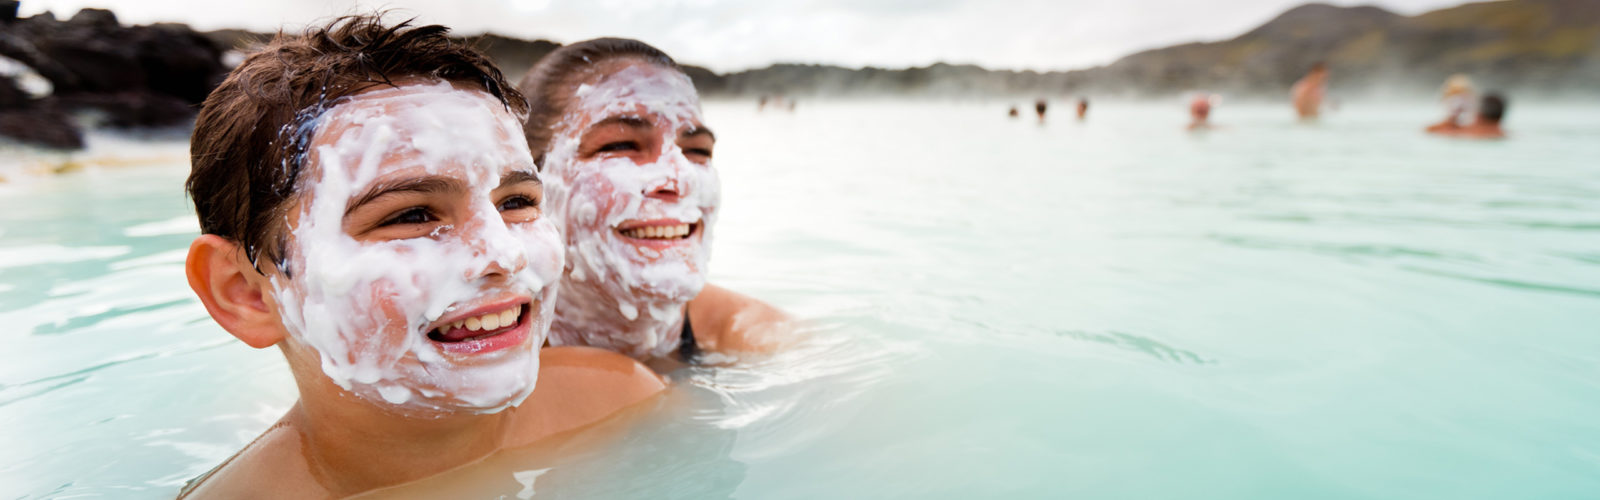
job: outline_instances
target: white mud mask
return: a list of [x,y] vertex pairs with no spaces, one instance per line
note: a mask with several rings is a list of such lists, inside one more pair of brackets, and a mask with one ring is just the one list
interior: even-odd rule
[[440,82],[383,87],[348,98],[319,117],[300,184],[297,218],[291,216],[285,273],[274,275],[271,281],[283,321],[294,340],[318,352],[322,370],[333,383],[367,401],[407,415],[439,416],[463,412],[491,413],[518,404],[534,389],[538,371],[538,351],[548,331],[564,256],[557,226],[533,208],[539,194],[533,166],[517,120],[499,101],[485,93]]
[[[551,341],[555,345],[586,345],[606,348],[639,358],[664,356],[679,346],[684,305],[703,289],[720,192],[718,177],[708,160],[693,161],[678,144],[680,135],[698,130],[702,122],[697,95],[690,80],[679,71],[639,62],[578,86],[567,113],[557,125],[545,159],[550,211],[564,229],[567,242],[568,271],[563,280],[561,302]],[[645,135],[643,140],[625,140],[615,152],[586,134],[601,126],[621,126]]]

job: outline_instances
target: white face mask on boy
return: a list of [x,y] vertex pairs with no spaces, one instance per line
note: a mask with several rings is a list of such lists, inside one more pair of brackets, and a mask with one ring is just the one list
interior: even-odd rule
[[532,392],[538,375],[539,351],[548,331],[565,252],[555,222],[539,215],[540,188],[518,121],[501,102],[481,91],[459,88],[444,82],[424,81],[366,91],[339,103],[319,117],[309,149],[298,205],[290,211],[286,273],[272,276],[274,296],[291,338],[319,353],[322,370],[336,385],[366,400],[408,415],[439,415],[468,411],[488,414],[518,404]]

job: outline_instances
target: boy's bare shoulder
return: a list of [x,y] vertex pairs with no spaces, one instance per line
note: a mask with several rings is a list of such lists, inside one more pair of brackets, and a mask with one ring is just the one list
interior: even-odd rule
[[326,498],[332,495],[314,479],[304,454],[301,435],[288,422],[280,421],[220,466],[201,478],[198,483],[180,495],[180,499],[187,499]]
[[665,382],[646,366],[636,360],[608,350],[578,346],[546,347],[541,350],[539,376],[534,392],[519,406],[517,415],[519,431],[512,436],[510,446],[520,446],[546,437],[601,421],[623,409],[650,398],[666,390]]

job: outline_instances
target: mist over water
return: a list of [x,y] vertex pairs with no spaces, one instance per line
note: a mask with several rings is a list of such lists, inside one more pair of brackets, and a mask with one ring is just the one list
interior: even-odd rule
[[[571,439],[565,450],[504,456],[470,472],[484,478],[471,493],[592,498],[1040,497],[1195,498],[1547,498],[1587,496],[1600,489],[1600,164],[1600,109],[1591,104],[1511,104],[1506,142],[1474,142],[1425,137],[1419,129],[1442,115],[1434,106],[1349,103],[1316,125],[1296,125],[1287,106],[1222,102],[1211,117],[1222,129],[1190,135],[1182,102],[1095,102],[1081,124],[1059,100],[1047,122],[1005,116],[1006,102],[800,101],[797,112],[757,112],[753,102],[708,102],[724,199],[711,264],[711,282],[765,299],[809,321],[810,343],[767,360],[739,366],[681,369],[668,395]],[[0,320],[11,326],[0,333],[0,458],[0,497],[94,496],[159,499],[244,446],[294,402],[294,387],[278,353],[248,349],[215,326],[185,286],[181,260],[196,230],[183,189],[182,143],[170,143],[179,160],[154,167],[103,168],[0,185]]]

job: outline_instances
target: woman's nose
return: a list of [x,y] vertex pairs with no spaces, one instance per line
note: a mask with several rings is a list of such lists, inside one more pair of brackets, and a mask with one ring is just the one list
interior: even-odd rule
[[681,188],[681,184],[677,175],[665,179],[651,187],[648,187],[644,193],[646,197],[658,199],[665,201],[672,202],[677,200],[684,195]]
[[644,196],[670,202],[675,202],[679,199],[688,195],[686,185],[683,181],[683,175],[687,161],[681,150],[674,149],[663,154],[661,161],[666,163],[666,175],[653,184],[648,184],[644,192]]

